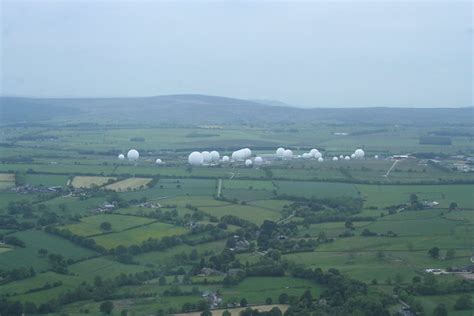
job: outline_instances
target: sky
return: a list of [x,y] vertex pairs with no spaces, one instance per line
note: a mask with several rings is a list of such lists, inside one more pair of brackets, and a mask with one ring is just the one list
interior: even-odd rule
[[173,94],[206,94],[248,99],[278,100],[293,105],[307,107],[351,107],[374,106],[407,107],[449,107],[473,105],[473,40],[472,1],[422,1],[304,1],[130,1],[54,0],[46,1],[0,0],[0,94],[7,95],[46,97],[125,97]]

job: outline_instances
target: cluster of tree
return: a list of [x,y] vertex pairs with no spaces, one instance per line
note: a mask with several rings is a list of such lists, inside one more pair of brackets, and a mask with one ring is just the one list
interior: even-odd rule
[[7,244],[23,248],[26,246],[24,241],[15,236],[9,235],[2,235],[4,236],[0,236],[0,239],[3,239],[3,241],[6,245]]
[[[249,307],[244,310],[240,312],[240,316],[282,316],[283,314],[281,310],[277,307],[273,307],[270,311],[260,311],[257,309],[253,309]],[[231,316],[230,312],[224,315],[225,312],[221,315],[226,316]]]
[[34,227],[35,225],[32,221],[27,221],[19,222],[14,216],[10,215],[0,215],[0,227],[5,229],[12,230],[24,230],[29,229]]
[[199,295],[200,293],[199,289],[197,287],[193,287],[190,291],[186,291],[182,290],[177,284],[171,286],[166,290],[164,291],[162,295],[165,296],[180,296]]
[[[158,277],[158,273],[154,271],[144,271],[133,274],[122,274],[113,279],[103,279],[96,275],[93,284],[84,283],[73,289],[63,293],[56,299],[52,299],[43,304],[37,305],[29,302],[23,303],[16,301],[10,301],[5,298],[0,298],[0,315],[9,315],[13,316],[25,314],[45,314],[58,312],[61,306],[75,302],[86,300],[103,301],[111,299],[123,299],[129,297],[137,297],[132,293],[128,293],[120,295],[114,295],[114,291],[120,286],[141,284],[143,282]],[[151,294],[145,293],[142,297],[147,297]]]
[[68,274],[69,272],[67,268],[68,264],[69,264],[73,263],[72,259],[69,261],[64,258],[61,254],[56,254],[50,253],[48,256],[48,261],[51,267],[51,270],[57,273],[62,274]]
[[47,226],[44,230],[45,232],[62,237],[69,240],[78,245],[98,252],[104,254],[108,252],[103,246],[97,245],[94,239],[85,237],[80,235],[73,234],[69,229],[62,229],[52,226]]
[[63,284],[62,281],[55,281],[57,282],[49,283],[51,282],[46,282],[43,286],[35,288],[30,289],[24,292],[24,294],[32,293],[41,291],[50,289],[52,288],[61,286]]
[[409,203],[406,209],[408,210],[415,211],[424,209],[424,207],[423,203],[420,202],[418,197],[416,194],[412,193],[411,195],[410,193]]
[[413,278],[412,282],[413,283],[403,289],[410,295],[443,295],[459,293],[469,293],[474,291],[474,282],[470,280],[464,280],[466,279],[441,282],[438,281],[433,274],[426,274],[423,279],[417,277]]
[[33,267],[29,267],[29,268],[21,266],[21,267],[16,268],[9,270],[0,270],[0,280],[1,280],[0,284],[4,284],[10,282],[24,279],[32,277],[36,275],[36,273]]
[[352,315],[360,315],[379,316],[390,315],[388,309],[389,305],[394,304],[395,300],[391,295],[369,293],[367,284],[343,275],[337,269],[330,269],[324,273],[319,267],[313,270],[297,265],[291,268],[291,272],[293,276],[312,280],[317,283],[324,285],[327,288],[320,294],[321,303],[315,302],[308,296],[306,300],[301,300],[297,304],[293,304],[285,314],[289,316],[298,315],[308,315],[312,312],[317,311],[323,314]]
[[390,230],[385,233],[378,233],[370,231],[369,229],[365,228],[361,233],[360,235],[364,237],[373,237],[377,236],[388,237],[396,237],[399,235]]

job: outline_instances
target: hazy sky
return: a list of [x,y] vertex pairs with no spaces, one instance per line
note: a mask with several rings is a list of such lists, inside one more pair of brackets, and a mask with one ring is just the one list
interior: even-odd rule
[[7,95],[48,96],[146,96],[166,94],[198,93],[250,99],[272,99],[307,107],[362,106],[465,106],[473,104],[473,54],[472,2],[440,1],[378,1],[278,2],[246,1],[207,2],[109,1],[1,1],[1,36],[0,93]]

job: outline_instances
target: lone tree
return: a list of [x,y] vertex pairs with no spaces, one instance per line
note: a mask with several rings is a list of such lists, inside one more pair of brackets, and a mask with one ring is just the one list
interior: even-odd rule
[[280,293],[278,300],[280,304],[287,304],[289,302],[289,298],[288,294],[284,293],[282,293],[281,295]]
[[438,304],[434,310],[433,312],[433,316],[447,316],[448,314],[447,310],[444,304]]
[[106,231],[110,231],[112,227],[112,225],[108,222],[102,222],[100,225],[100,229]]
[[109,301],[104,301],[106,302],[101,303],[100,307],[100,311],[105,314],[111,314],[112,310],[113,310],[114,306],[113,302]]
[[452,259],[454,258],[456,253],[455,250],[451,249],[450,249],[448,250],[447,251],[445,257],[445,259]]
[[439,258],[440,252],[439,254],[440,250],[438,247],[434,247],[430,249],[429,248],[428,253],[431,257],[436,259]]
[[451,211],[455,210],[458,206],[459,205],[455,202],[451,202],[449,206],[449,210]]
[[472,301],[472,299],[471,295],[467,294],[466,294],[459,297],[454,306],[454,309],[459,310],[470,310],[470,309],[474,308],[474,304]]
[[247,299],[243,298],[242,298],[240,302],[240,306],[242,307],[246,307],[248,303]]

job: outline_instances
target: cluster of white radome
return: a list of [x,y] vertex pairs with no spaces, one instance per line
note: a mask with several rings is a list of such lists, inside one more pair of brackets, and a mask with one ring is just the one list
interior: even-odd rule
[[[347,161],[353,159],[364,159],[365,155],[365,154],[364,150],[360,149],[356,149],[354,153],[353,153],[349,156],[350,155],[343,156],[345,155],[335,156],[331,159],[334,161],[345,160]],[[379,159],[377,155],[375,159]]]
[[[230,156],[224,156],[220,160],[220,155],[218,151],[207,152],[209,151],[199,152],[195,151],[190,154],[188,158],[189,164],[197,166],[222,163],[235,162],[244,162],[245,166],[250,167],[254,165],[258,166],[263,164],[264,160],[261,156],[257,156],[252,159],[252,152],[250,148],[244,148],[233,152]],[[275,151],[275,155],[269,159],[272,160],[290,160],[294,158],[313,159],[317,160],[319,162],[323,162],[324,160],[322,153],[318,149],[314,148],[300,156],[294,155],[292,150],[281,147]],[[365,155],[365,152],[359,148],[353,154],[344,156],[343,155],[331,157],[333,161],[357,159],[363,159]],[[378,159],[377,155],[373,158]]]
[[311,159],[313,158],[319,161],[320,162],[324,161],[324,160],[321,153],[320,153],[318,149],[314,148],[309,151],[310,152],[304,153],[303,153],[301,157],[305,159]]
[[188,163],[195,166],[212,164],[216,164],[220,162],[225,163],[237,161],[244,161],[246,166],[250,166],[254,163],[259,164],[263,162],[263,159],[260,157],[255,157],[254,161],[251,160],[252,152],[249,148],[245,148],[233,152],[230,157],[225,155],[221,159],[219,152],[215,151],[207,152],[209,151],[199,152],[196,151],[191,153],[188,157]]
[[[211,152],[207,151],[199,152],[195,151],[190,154],[188,158],[188,162],[192,165],[200,165],[213,163],[217,163],[221,160],[219,152],[215,151],[211,151]],[[229,161],[229,157],[227,156],[223,156],[221,161],[225,162]]]
[[[126,157],[127,157],[128,160],[134,162],[138,161],[138,160],[140,156],[139,152],[135,149],[130,149],[127,153]],[[158,157],[155,161],[156,164],[163,164],[163,161],[159,158]],[[123,154],[119,154],[118,157],[119,160],[123,160],[125,159],[125,155]]]

